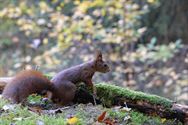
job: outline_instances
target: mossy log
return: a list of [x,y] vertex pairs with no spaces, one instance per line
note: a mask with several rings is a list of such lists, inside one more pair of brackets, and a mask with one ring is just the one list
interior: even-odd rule
[[155,95],[143,93],[143,92],[134,91],[129,89],[124,88],[113,85],[111,85],[104,83],[103,85],[102,83],[96,85],[97,90],[97,94],[100,99],[103,103],[105,105],[108,107],[115,105],[124,105],[125,101],[129,108],[135,109],[141,112],[146,113],[150,115],[155,115],[155,114],[163,118],[172,119],[177,119],[186,124],[187,125],[188,123],[188,106],[186,105],[177,104],[177,103],[173,101],[166,98]]
[[[125,105],[125,102],[128,107],[150,115],[157,115],[163,118],[172,119],[177,119],[186,124],[188,124],[188,106],[184,105],[178,104],[175,102],[166,98],[155,95],[143,93],[143,92],[134,91],[129,89],[116,86],[105,83],[99,83],[101,84],[96,84],[97,91],[97,95],[104,106],[109,107],[117,105]],[[3,90],[4,86],[13,78],[9,77],[6,77],[8,78],[0,78],[0,90]],[[87,102],[86,98],[91,100],[91,97],[89,97],[87,91],[86,93],[82,91],[78,91],[77,96],[78,94],[77,99],[78,98],[84,97],[84,102]]]

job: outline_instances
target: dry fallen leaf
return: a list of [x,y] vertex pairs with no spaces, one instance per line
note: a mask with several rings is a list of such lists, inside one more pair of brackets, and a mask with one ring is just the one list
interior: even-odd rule
[[107,125],[114,125],[118,122],[116,120],[108,118],[107,118],[102,122],[105,123]]
[[19,118],[13,118],[14,121],[22,121],[24,119],[21,117],[17,117]]
[[7,104],[5,105],[1,108],[5,111],[10,110],[14,110],[15,109],[15,105],[11,104]]
[[40,107],[35,106],[37,107],[28,107],[29,110],[36,113],[41,114],[42,112],[42,108]]
[[106,113],[106,111],[104,111],[98,118],[98,120],[97,118],[98,122],[102,122],[104,120]]
[[121,111],[128,112],[132,109],[131,108],[125,107],[124,107],[120,109]]

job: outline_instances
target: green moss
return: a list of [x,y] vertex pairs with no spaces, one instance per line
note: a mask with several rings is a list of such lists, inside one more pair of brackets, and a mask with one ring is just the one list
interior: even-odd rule
[[166,98],[155,95],[143,93],[143,92],[134,91],[129,89],[120,87],[113,85],[102,83],[96,85],[98,95],[105,104],[105,105],[109,106],[113,103],[114,99],[112,99],[118,96],[119,97],[123,97],[127,99],[136,100],[146,101],[152,104],[161,105],[167,108],[170,108],[172,106],[173,102],[173,101]]

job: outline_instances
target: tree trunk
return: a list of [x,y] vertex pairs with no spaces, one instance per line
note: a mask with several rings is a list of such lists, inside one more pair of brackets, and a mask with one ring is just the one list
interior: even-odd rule
[[148,29],[145,33],[142,38],[148,42],[149,42],[152,37],[154,37],[158,38],[158,43],[168,43],[172,41],[174,41],[178,39],[182,39],[183,41],[183,43],[187,44],[188,42],[188,18],[188,1],[186,0],[160,0],[160,6],[152,10],[147,14],[144,22],[144,25],[148,27]]

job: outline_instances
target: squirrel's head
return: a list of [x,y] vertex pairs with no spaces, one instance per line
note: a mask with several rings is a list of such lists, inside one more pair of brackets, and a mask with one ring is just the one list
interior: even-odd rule
[[100,51],[98,51],[95,58],[95,67],[96,71],[100,72],[105,73],[110,71],[110,69],[107,63],[103,61],[102,54]]

